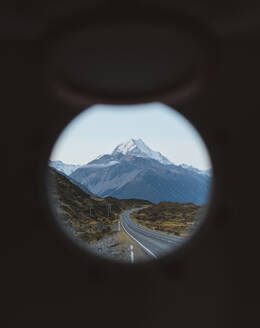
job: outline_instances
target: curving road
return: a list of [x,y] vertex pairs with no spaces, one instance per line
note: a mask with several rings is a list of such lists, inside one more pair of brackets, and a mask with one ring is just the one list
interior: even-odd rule
[[150,255],[156,258],[163,255],[167,252],[180,245],[183,241],[183,237],[177,237],[168,235],[150,230],[144,228],[138,225],[136,225],[130,217],[130,215],[132,212],[140,210],[142,208],[134,208],[136,209],[127,210],[123,212],[120,216],[121,224],[126,233],[135,241]]

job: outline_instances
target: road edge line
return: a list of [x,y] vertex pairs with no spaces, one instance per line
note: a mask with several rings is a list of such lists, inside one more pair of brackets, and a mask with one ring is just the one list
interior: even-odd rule
[[150,255],[156,258],[158,257],[151,251],[147,248],[140,242],[135,238],[128,232],[127,231],[124,226],[121,220],[121,215],[120,218],[120,222],[124,230],[129,236],[131,238],[136,242]]

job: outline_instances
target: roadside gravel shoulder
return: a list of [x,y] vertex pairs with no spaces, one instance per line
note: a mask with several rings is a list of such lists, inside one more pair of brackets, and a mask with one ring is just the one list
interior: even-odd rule
[[107,236],[95,243],[91,244],[91,248],[95,251],[94,252],[102,256],[109,258],[113,260],[119,261],[127,263],[130,263],[130,245],[134,245],[134,252],[135,262],[147,261],[151,259],[137,243],[135,243],[121,228],[120,232],[114,230],[111,235]]

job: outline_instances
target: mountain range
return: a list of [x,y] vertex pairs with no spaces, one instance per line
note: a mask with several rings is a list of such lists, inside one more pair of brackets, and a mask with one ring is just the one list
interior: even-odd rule
[[204,204],[207,203],[211,184],[211,170],[203,171],[185,164],[177,165],[173,163],[160,153],[152,150],[140,139],[130,139],[129,141],[120,144],[115,148],[111,154],[107,154],[101,155],[92,161],[84,165],[65,164],[60,161],[50,161],[49,165],[69,176],[73,181],[92,193],[101,197],[115,197],[121,199],[135,198],[148,200],[154,203],[158,203],[162,201],[170,201],[184,203]]

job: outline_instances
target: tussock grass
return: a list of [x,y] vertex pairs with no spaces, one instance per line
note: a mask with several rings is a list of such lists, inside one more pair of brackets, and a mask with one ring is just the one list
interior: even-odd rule
[[149,229],[155,230],[178,236],[184,236],[190,230],[191,226],[197,223],[196,218],[198,211],[203,207],[192,203],[186,203],[184,204],[176,202],[162,202],[158,204],[153,204],[139,211],[131,213],[131,215],[136,221],[136,223],[141,225]]
[[[90,243],[95,242],[105,236],[113,233],[113,225],[117,222],[122,211],[132,208],[152,204],[148,201],[145,201],[132,199],[126,200],[120,200],[112,197],[102,198],[89,195],[85,193],[82,189],[75,185],[63,175],[59,173],[53,168],[49,168],[48,179],[48,185],[51,202],[59,220],[66,226],[70,228],[76,238],[88,241]],[[108,207],[109,203],[111,207],[111,212],[108,214]]]

